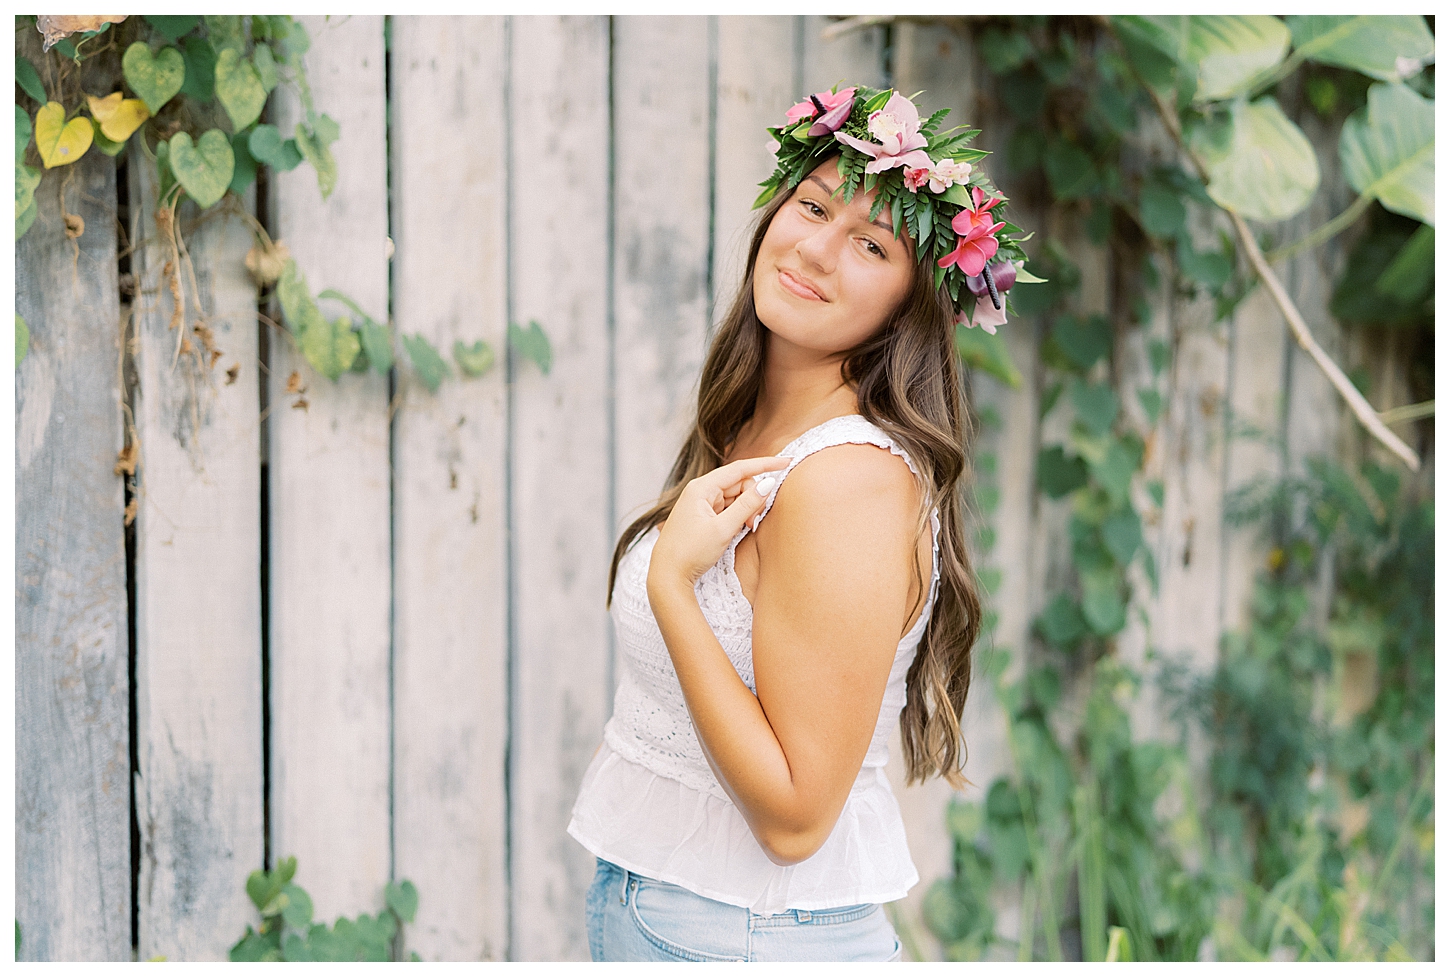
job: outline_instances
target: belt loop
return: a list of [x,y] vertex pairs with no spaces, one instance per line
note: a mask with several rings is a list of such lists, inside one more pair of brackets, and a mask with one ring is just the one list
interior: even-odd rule
[[801,923],[807,923],[811,921],[811,912],[807,910],[797,909],[796,911],[797,921]]
[[624,869],[620,897],[620,901],[621,905],[627,905],[627,896],[630,880],[630,872]]

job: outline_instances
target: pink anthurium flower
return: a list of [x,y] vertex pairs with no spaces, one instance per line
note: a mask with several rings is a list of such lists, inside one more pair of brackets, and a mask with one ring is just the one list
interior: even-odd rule
[[909,169],[930,169],[935,165],[924,150],[928,140],[918,132],[921,124],[915,105],[909,99],[897,93],[893,95],[883,108],[872,113],[868,120],[868,132],[882,142],[874,144],[838,131],[834,138],[872,158],[865,168],[866,173],[879,173],[901,165]]
[[940,267],[947,268],[956,263],[968,277],[980,275],[987,262],[996,254],[999,246],[994,234],[1006,225],[1003,221],[993,224],[989,210],[1002,201],[998,197],[985,202],[980,186],[973,190],[973,199],[976,207],[964,209],[953,219],[952,226],[959,236],[956,249],[938,261]]
[[792,125],[804,119],[815,118],[818,114],[817,102],[826,111],[812,126],[806,135],[813,136],[824,135],[835,131],[843,125],[849,116],[852,108],[856,89],[852,87],[838,92],[827,92],[817,93],[809,99],[798,103],[790,108],[787,113],[787,124]]

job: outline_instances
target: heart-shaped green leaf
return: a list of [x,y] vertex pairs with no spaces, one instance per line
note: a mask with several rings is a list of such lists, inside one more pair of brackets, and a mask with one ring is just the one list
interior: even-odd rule
[[337,122],[324,113],[309,111],[307,115],[308,123],[318,142],[324,146],[329,146],[339,138],[340,132],[340,127]]
[[548,374],[552,360],[552,349],[548,339],[538,322],[530,320],[528,331],[511,322],[508,327],[509,342],[517,352],[536,363],[544,374]]
[[28,326],[24,318],[17,313],[15,317],[15,345],[16,363],[17,369],[27,353],[29,344],[29,333]]
[[245,885],[247,893],[260,912],[280,891],[280,883],[274,881],[271,875],[261,870],[254,870],[249,875]]
[[252,131],[248,144],[249,149],[254,158],[280,172],[289,171],[302,162],[302,156],[295,141],[290,139],[284,140],[276,126],[264,123],[256,126]]
[[337,178],[337,169],[335,160],[329,148],[299,121],[295,131],[295,144],[302,155],[313,167],[317,174],[318,182],[323,199],[327,198],[335,187]]
[[248,148],[250,133],[240,132],[230,138],[234,159],[234,169],[229,188],[239,196],[245,193],[255,179],[258,165]]
[[164,47],[153,56],[145,42],[137,41],[128,47],[122,59],[123,74],[128,85],[146,104],[152,115],[157,114],[164,105],[180,91],[186,76],[185,61],[180,51],[172,47]]
[[278,83],[279,78],[273,53],[269,45],[262,43],[258,43],[252,52],[252,64],[265,91],[270,93]]
[[1313,147],[1300,129],[1285,115],[1274,97],[1268,95],[1252,103],[1236,101],[1231,106],[1228,129],[1199,127],[1189,139],[1205,164],[1210,180],[1207,191],[1215,202],[1250,219],[1268,222],[1283,220],[1301,211],[1309,202],[1319,184],[1320,173]]
[[1141,520],[1134,510],[1129,509],[1114,514],[1105,521],[1101,529],[1103,543],[1120,565],[1126,568],[1143,542]]
[[1287,18],[1296,54],[1306,59],[1350,69],[1383,81],[1395,81],[1417,73],[1434,54],[1434,38],[1421,15],[1339,15],[1335,16],[1291,16]]
[[1082,604],[1082,617],[1087,624],[1098,636],[1107,636],[1122,630],[1126,622],[1126,607],[1122,599],[1119,575],[1115,572],[1107,571],[1081,575],[1083,595]]
[[1087,628],[1080,609],[1068,594],[1059,592],[1034,622],[1038,630],[1049,643],[1060,648],[1068,648],[1075,644],[1086,632]]
[[1063,314],[1056,319],[1053,325],[1051,335],[1055,344],[1079,370],[1086,371],[1111,350],[1113,337],[1111,323],[1106,317],[1099,315],[1081,317],[1070,314]]
[[1427,224],[1434,225],[1434,101],[1423,98],[1405,85],[1380,83],[1371,86],[1368,92],[1368,104],[1347,119],[1341,132],[1340,156],[1346,179],[1356,191],[1373,195],[1385,208],[1417,219]]
[[352,328],[352,319],[347,316],[342,316],[329,322],[324,320],[320,326],[308,329],[299,341],[303,353],[315,370],[335,381],[352,366],[361,349],[359,334]]
[[235,48],[227,47],[218,55],[215,68],[215,80],[216,96],[231,119],[235,131],[240,131],[253,123],[260,115],[267,98],[267,92],[250,62],[244,59]]
[[411,881],[404,880],[400,883],[389,882],[385,888],[385,900],[388,907],[392,909],[403,922],[412,922],[418,907],[418,894],[416,888]]
[[186,37],[183,46],[186,77],[180,91],[202,105],[208,103],[214,98],[214,79],[217,56],[214,47],[208,39],[196,36]]
[[471,346],[467,346],[460,340],[456,340],[453,347],[454,358],[465,375],[472,377],[480,376],[493,365],[495,358],[493,351],[481,338]]
[[[391,329],[375,321],[351,298],[334,289],[328,289],[318,294],[318,299],[334,299],[347,305],[357,316],[360,323],[358,330],[361,342],[364,362],[361,369],[366,369],[367,364],[371,363],[379,374],[386,376],[391,368],[393,359],[392,336]],[[354,363],[353,370],[359,369],[358,364]]]
[[15,108],[15,157],[17,164],[23,163],[26,151],[32,135],[32,125],[29,115],[18,104]]
[[24,92],[39,103],[44,105],[48,100],[43,84],[33,63],[23,56],[16,56],[16,80]]
[[94,131],[91,122],[79,116],[66,121],[64,108],[59,102],[49,102],[38,111],[35,120],[35,133],[36,143],[44,165],[47,169],[72,163],[81,158],[93,143]]
[[203,209],[211,206],[221,199],[229,187],[234,172],[235,160],[228,137],[219,129],[210,129],[194,143],[187,132],[179,132],[170,139],[170,165],[176,177],[188,194]]
[[442,380],[449,372],[448,366],[434,346],[422,334],[403,335],[403,345],[420,377],[429,390],[436,392]]
[[1061,498],[1086,484],[1087,480],[1087,469],[1082,459],[1076,456],[1068,456],[1060,445],[1040,450],[1037,465],[1038,482],[1041,490],[1051,498]]
[[1383,273],[1375,280],[1374,291],[1406,304],[1421,301],[1429,295],[1433,286],[1434,266],[1434,227],[1423,223],[1410,238]]
[[1253,16],[1191,16],[1187,41],[1186,60],[1197,67],[1198,85],[1194,98],[1198,101],[1222,99],[1246,90],[1258,79],[1279,63],[1287,52],[1291,33],[1281,20],[1272,16],[1257,15]]

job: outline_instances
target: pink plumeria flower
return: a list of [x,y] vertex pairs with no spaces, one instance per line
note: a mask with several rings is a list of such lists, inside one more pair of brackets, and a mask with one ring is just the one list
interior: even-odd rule
[[971,164],[967,162],[957,162],[948,157],[937,161],[929,172],[928,178],[930,192],[938,194],[942,193],[952,185],[965,184],[971,172]]
[[864,169],[868,173],[878,173],[899,166],[909,169],[930,169],[934,164],[924,149],[928,141],[919,131],[921,123],[914,103],[898,93],[893,95],[883,108],[872,113],[868,120],[868,132],[882,142],[878,145],[836,131],[835,139],[873,158]]
[[[814,99],[818,100],[827,112],[816,121],[808,131],[808,136],[819,136],[834,132],[842,126],[850,115],[856,89],[852,87],[838,92],[824,92],[815,94]],[[793,125],[804,119],[817,117],[818,110],[815,104],[810,98],[791,107],[787,113],[787,125]]]
[[964,209],[953,219],[952,226],[959,236],[956,249],[938,261],[939,267],[947,268],[956,263],[967,276],[980,275],[987,262],[996,254],[999,246],[994,234],[1006,225],[1004,221],[993,224],[989,210],[1002,201],[998,197],[985,202],[980,186],[972,189],[975,208]]

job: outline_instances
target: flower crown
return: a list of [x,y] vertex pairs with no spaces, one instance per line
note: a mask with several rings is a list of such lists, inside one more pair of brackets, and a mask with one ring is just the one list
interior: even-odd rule
[[790,191],[832,153],[840,152],[837,167],[843,182],[838,190],[848,204],[856,192],[877,191],[869,219],[889,210],[894,234],[899,238],[903,225],[917,243],[919,260],[935,260],[935,287],[945,282],[959,321],[994,334],[1011,310],[1007,294],[1015,283],[1045,281],[1025,271],[1026,254],[1020,245],[1032,236],[1010,222],[996,219],[990,211],[1007,200],[973,164],[989,152],[966,146],[980,131],[959,126],[941,133],[936,131],[950,110],[941,109],[922,123],[913,100],[894,91],[857,86],[815,94],[790,108],[784,125],[767,128],[778,144],[778,164],[755,203],[756,209],[768,203],[782,187]]

